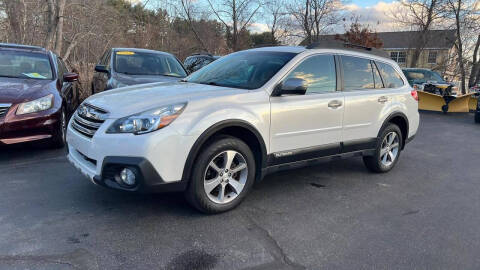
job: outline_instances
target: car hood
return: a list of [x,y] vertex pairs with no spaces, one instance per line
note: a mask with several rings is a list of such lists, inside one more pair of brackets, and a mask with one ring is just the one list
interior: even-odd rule
[[182,82],[173,82],[171,83],[159,83],[145,84],[114,89],[97,94],[88,98],[85,102],[94,106],[105,110],[109,112],[109,118],[120,118],[166,105],[213,97],[218,97],[228,95],[233,95],[247,92],[247,90],[207,85]]
[[133,85],[149,83],[160,82],[173,82],[181,80],[182,78],[177,77],[165,76],[155,75],[157,76],[149,75],[128,75],[116,73],[114,78],[118,81],[124,84],[129,85]]
[[52,82],[51,80],[40,80],[17,78],[10,78],[0,77],[0,103],[20,103],[25,101],[34,99],[39,97],[39,92],[46,90]]

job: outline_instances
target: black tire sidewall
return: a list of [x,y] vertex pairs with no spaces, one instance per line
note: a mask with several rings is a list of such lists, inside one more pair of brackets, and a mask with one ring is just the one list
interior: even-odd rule
[[[255,179],[255,161],[254,156],[247,144],[237,138],[231,137],[223,137],[223,136],[213,140],[213,141],[207,146],[201,150],[194,164],[193,170],[189,186],[187,192],[187,198],[189,202],[199,210],[206,213],[220,213],[235,208],[245,197],[247,195],[253,184]],[[243,155],[247,163],[248,171],[248,176],[243,190],[234,200],[226,204],[219,204],[210,200],[204,190],[204,173],[210,161],[218,154],[227,150],[234,150]]]
[[[66,144],[66,131],[68,123],[68,120],[65,109],[62,107],[60,114],[59,119],[57,130],[56,129],[53,137],[52,140],[53,147],[57,148],[61,148],[65,146]],[[65,127],[64,129],[62,125],[62,118],[64,115],[65,119]],[[62,134],[62,129],[63,129],[63,133]]]

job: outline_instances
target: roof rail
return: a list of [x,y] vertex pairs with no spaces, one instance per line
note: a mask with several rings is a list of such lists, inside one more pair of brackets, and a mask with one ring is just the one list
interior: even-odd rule
[[389,56],[387,52],[381,49],[373,48],[355,44],[340,42],[342,41],[318,41],[306,46],[306,49],[341,49],[361,52],[365,52],[365,51],[369,53],[377,56],[389,58]]
[[0,48],[12,48],[25,49],[35,51],[45,51],[45,49],[43,47],[37,46],[24,45],[20,44],[8,43],[0,43]]

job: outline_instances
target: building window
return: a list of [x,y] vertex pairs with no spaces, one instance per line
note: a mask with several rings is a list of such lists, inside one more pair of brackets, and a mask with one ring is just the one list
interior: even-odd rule
[[402,52],[390,52],[390,56],[392,60],[393,60],[400,64],[405,64],[406,62],[406,52],[400,51]]
[[428,64],[436,64],[437,62],[437,52],[435,51],[430,51],[428,55]]

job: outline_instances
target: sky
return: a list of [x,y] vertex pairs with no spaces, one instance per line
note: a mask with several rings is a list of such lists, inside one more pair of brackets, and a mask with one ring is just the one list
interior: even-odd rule
[[[395,23],[392,14],[398,11],[399,6],[399,2],[394,0],[385,0],[381,1],[371,0],[351,0],[344,3],[345,17],[348,19],[353,16],[358,17],[361,24],[367,25],[372,29],[379,32],[407,30]],[[260,20],[256,20],[249,29],[254,32],[259,32],[268,31],[268,26]],[[335,28],[330,30],[330,32],[340,33],[344,32],[345,25],[339,23]],[[350,22],[346,21],[347,27]]]
[[[353,4],[354,4],[361,7],[369,7],[373,6],[379,2],[381,1],[369,0],[353,0],[352,3]],[[392,1],[384,1],[382,2],[389,3],[394,2]]]
[[[359,18],[360,23],[367,25],[372,29],[379,32],[407,30],[408,29],[403,29],[393,21],[392,15],[398,9],[400,0],[346,0],[344,5],[345,17],[348,18],[355,16]],[[251,31],[258,32],[268,31],[268,26],[262,19],[260,15],[260,18],[255,18],[250,28]],[[153,4],[154,3],[164,2],[160,0],[126,0],[135,4],[147,1],[147,7],[155,8]],[[340,24],[330,31],[338,33],[344,32],[345,25]],[[348,20],[345,24],[349,24]]]

